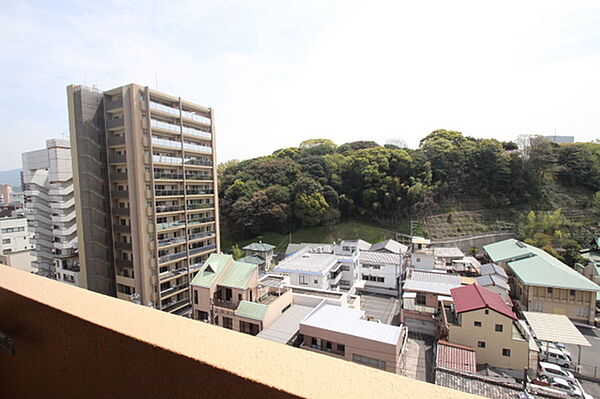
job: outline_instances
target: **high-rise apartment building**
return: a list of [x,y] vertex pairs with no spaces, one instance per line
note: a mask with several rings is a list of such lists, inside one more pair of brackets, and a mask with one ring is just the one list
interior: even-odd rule
[[70,145],[68,140],[60,139],[51,139],[46,141],[46,148],[22,154],[23,178],[26,216],[30,227],[35,234],[34,241],[35,247],[34,254],[37,258],[33,265],[42,275],[73,284],[79,285],[79,270],[76,216],[74,203],[73,180]]
[[12,190],[12,186],[7,184],[0,184],[0,203],[7,204],[12,202],[12,195],[13,191]]
[[191,309],[189,284],[210,254],[220,251],[215,143],[213,110],[139,85],[131,84],[104,92],[81,86],[67,87],[76,197],[82,278],[89,289],[147,305],[169,312],[184,314]]

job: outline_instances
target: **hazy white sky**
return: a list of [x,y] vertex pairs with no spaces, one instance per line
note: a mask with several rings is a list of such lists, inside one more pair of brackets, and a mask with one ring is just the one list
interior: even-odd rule
[[438,128],[457,130],[472,136],[510,140],[523,133],[575,135],[580,142],[600,138],[600,3],[571,1],[505,2],[460,1],[388,2],[316,1],[241,1],[237,2],[177,1],[108,1],[98,2],[0,1],[0,131],[3,145],[0,170],[20,167],[20,152],[43,148],[46,139],[67,134],[66,88],[69,83],[95,85],[106,90],[131,82],[156,87],[160,90],[215,109],[219,160],[248,158],[297,144],[308,138],[327,137],[339,144],[356,140],[373,140],[382,144],[392,138],[402,139],[415,148],[422,137]]

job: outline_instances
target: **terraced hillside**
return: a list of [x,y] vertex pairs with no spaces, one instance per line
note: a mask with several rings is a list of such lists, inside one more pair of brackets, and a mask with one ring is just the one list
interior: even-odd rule
[[425,222],[430,240],[442,240],[450,238],[465,237],[495,233],[514,232],[515,226],[507,216],[501,216],[498,212],[490,210],[479,210],[477,211],[469,211],[453,212],[429,216],[425,218]]

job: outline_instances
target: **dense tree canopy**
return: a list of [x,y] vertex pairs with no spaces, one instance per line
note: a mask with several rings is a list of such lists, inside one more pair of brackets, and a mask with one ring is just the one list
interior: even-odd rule
[[565,184],[583,186],[595,191],[600,191],[600,143],[585,143],[559,146],[535,135],[519,139],[519,150],[516,143],[467,137],[456,131],[436,130],[421,140],[419,149],[401,148],[395,145],[381,146],[371,141],[356,141],[338,146],[329,139],[312,139],[302,142],[299,147],[286,148],[276,151],[271,155],[243,161],[236,161],[221,165],[219,169],[221,212],[224,223],[245,234],[257,234],[266,230],[289,231],[300,225],[309,226],[331,224],[346,216],[360,215],[387,222],[432,209],[433,205],[449,198],[473,197],[488,207],[536,206],[546,200],[544,187],[550,181],[557,179]]

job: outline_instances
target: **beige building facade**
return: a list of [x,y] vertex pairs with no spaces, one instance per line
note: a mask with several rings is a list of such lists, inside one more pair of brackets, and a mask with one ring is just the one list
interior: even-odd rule
[[81,86],[67,87],[73,160],[82,283],[89,289],[147,305],[169,312],[184,314],[191,310],[189,284],[210,254],[220,251],[214,120],[214,110],[139,85],[132,84],[103,92]]

